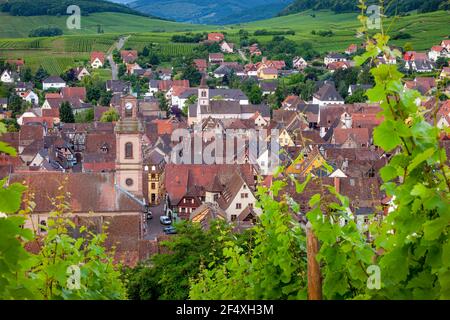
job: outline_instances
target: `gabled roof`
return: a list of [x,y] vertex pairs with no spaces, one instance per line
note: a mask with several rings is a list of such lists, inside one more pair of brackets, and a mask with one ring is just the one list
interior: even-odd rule
[[43,83],[47,84],[48,83],[57,83],[59,84],[64,83],[65,85],[65,82],[61,77],[57,76],[51,76],[47,77],[47,78],[43,80]]
[[234,175],[236,171],[240,171],[241,175],[248,186],[253,186],[254,184],[253,170],[251,165],[247,164],[243,165],[220,164],[210,165],[197,165],[175,164],[170,163],[166,165],[165,172],[165,184],[166,190],[172,204],[177,204],[188,192],[193,186],[198,186],[205,191],[208,186],[212,186],[216,177],[219,177],[220,183],[223,184],[227,181]]
[[65,87],[61,89],[61,95],[65,100],[68,99],[77,98],[81,100],[85,100],[86,98],[86,88],[84,87]]
[[208,203],[204,203],[194,211],[190,215],[189,219],[195,223],[200,223],[203,228],[207,229],[209,227],[211,219],[212,220],[218,219],[222,220],[226,219],[226,213],[218,206],[214,204]]
[[224,55],[221,53],[210,53],[209,55],[209,59],[212,60],[222,60],[224,59]]
[[368,128],[359,128],[343,129],[337,128],[335,129],[334,130],[334,140],[336,144],[343,144],[349,139],[351,139],[360,145],[364,144],[367,146],[369,142],[370,137],[369,136],[369,132]]
[[131,86],[130,82],[126,82],[121,80],[107,80],[106,83],[106,87],[109,91],[110,90],[115,93],[120,93],[129,92]]
[[206,59],[194,59],[194,63],[198,69],[206,69],[207,67],[207,63]]
[[105,56],[103,52],[95,51],[91,53],[91,63],[92,63],[97,59],[99,59],[102,64],[103,64],[105,60]]
[[[236,197],[238,193],[241,189],[246,183],[242,177],[239,171],[235,171],[233,175],[230,178],[228,182],[225,186],[225,188],[218,200],[218,203],[220,207],[224,210],[228,209],[232,202]],[[248,188],[248,193],[252,192],[250,188]]]
[[321,87],[319,89],[314,95],[315,98],[321,101],[345,101],[337,91],[335,87],[334,83],[327,82]]
[[276,81],[261,81],[259,85],[263,92],[269,91],[267,92],[273,92],[277,89],[278,85],[278,82]]
[[346,59],[347,57],[346,55],[339,53],[331,53],[326,56],[326,57],[332,59]]

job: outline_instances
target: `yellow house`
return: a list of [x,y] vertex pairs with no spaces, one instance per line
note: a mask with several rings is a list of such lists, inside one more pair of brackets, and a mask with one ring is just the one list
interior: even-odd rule
[[269,68],[262,66],[257,72],[258,78],[262,79],[263,80],[273,80],[278,78],[278,70],[274,68]]
[[295,160],[287,167],[286,172],[288,174],[292,174],[296,175],[305,176],[313,170],[322,167],[326,162],[316,145],[315,147],[310,147],[300,153],[296,160]]
[[153,164],[145,165],[145,169],[148,175],[148,197],[150,205],[159,205],[163,199],[164,195],[164,171],[162,167],[158,165]]
[[294,147],[295,145],[294,141],[293,140],[286,129],[283,129],[280,134],[278,138],[278,144],[282,147]]

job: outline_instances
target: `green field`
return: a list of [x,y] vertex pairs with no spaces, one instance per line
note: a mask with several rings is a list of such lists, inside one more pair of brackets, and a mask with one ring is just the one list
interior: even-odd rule
[[18,38],[27,37],[30,31],[39,27],[52,26],[56,26],[62,29],[64,33],[68,35],[89,34],[97,34],[98,25],[102,28],[104,33],[118,33],[145,32],[168,32],[198,30],[205,30],[209,27],[204,26],[180,23],[167,21],[120,13],[97,13],[81,17],[81,30],[70,30],[66,28],[66,21],[67,17],[45,16],[33,16],[29,17],[11,16],[0,13],[0,38]]
[[[239,29],[249,30],[250,38],[256,38],[263,43],[270,41],[273,36],[253,36],[254,31],[259,29],[274,30],[293,30],[296,34],[285,36],[297,42],[310,41],[320,53],[331,51],[343,51],[350,43],[359,43],[364,40],[356,38],[356,31],[359,26],[356,13],[336,14],[326,11],[313,13],[307,12],[244,24],[230,25],[221,27],[178,23],[118,13],[103,13],[82,17],[82,30],[66,30],[65,25],[65,17],[40,16],[36,17],[12,17],[0,13],[0,58],[24,58],[28,66],[35,70],[41,65],[53,74],[58,74],[70,67],[80,64],[89,59],[89,52],[97,50],[106,52],[121,35],[130,35],[125,46],[139,50],[153,43],[159,53],[171,56],[182,56],[191,52],[198,44],[171,43],[171,37],[175,34],[180,34],[190,31],[198,32],[209,31],[225,31],[229,40],[239,45]],[[401,17],[387,20],[385,24],[389,34],[394,35],[401,31],[411,34],[411,39],[392,41],[392,44],[403,45],[407,42],[411,42],[415,50],[426,50],[450,35],[450,20],[448,12],[439,11],[431,13]],[[51,38],[25,38],[33,28],[54,25],[61,27],[67,35]],[[331,38],[311,34],[312,30],[319,31],[332,30],[334,34]],[[105,33],[97,34],[98,24]]]
[[21,58],[25,59],[26,65],[35,71],[42,65],[50,74],[59,74],[71,67],[80,64],[89,59],[89,55],[91,51],[102,51],[106,52],[114,43],[118,39],[118,35],[86,36],[64,36],[48,38],[34,38],[12,39],[0,39],[0,58],[5,58],[14,59]]
[[[360,25],[357,19],[357,14],[350,13],[342,14],[336,14],[329,12],[315,12],[315,17],[311,17],[311,12],[307,12],[239,25],[229,26],[227,32],[232,32],[236,30],[243,29],[247,30],[251,32],[259,29],[276,30],[294,30],[297,34],[285,36],[295,41],[309,41],[313,43],[316,50],[320,52],[345,49],[349,44],[362,41],[356,38],[356,30]],[[395,18],[395,20],[389,19],[385,21],[385,27],[391,26],[388,33],[395,34],[401,31],[411,34],[412,38],[405,40],[393,41],[392,43],[398,45],[402,45],[406,42],[411,42],[416,50],[424,50],[428,49],[450,35],[450,16],[448,12],[440,11],[435,12]],[[330,38],[311,34],[312,30],[320,31],[323,30],[332,30],[335,35]],[[262,42],[268,41],[273,37],[269,36],[257,37]]]

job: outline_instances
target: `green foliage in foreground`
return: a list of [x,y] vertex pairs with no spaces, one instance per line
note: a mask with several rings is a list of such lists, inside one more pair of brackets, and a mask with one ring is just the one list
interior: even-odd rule
[[186,222],[177,225],[177,235],[171,236],[171,241],[166,241],[161,244],[165,253],[157,254],[147,262],[133,269],[125,269],[124,276],[127,281],[127,288],[128,298],[139,300],[184,300],[188,298],[190,285],[189,280],[197,276],[202,266],[210,268],[220,261],[223,255],[222,252],[226,242],[231,240],[232,236],[228,227],[223,222],[215,221],[207,231],[203,231],[199,225]]
[[[294,222],[289,212],[289,207],[285,201],[279,202],[275,201],[266,188],[260,188],[258,195],[260,199],[259,204],[264,210],[260,224],[256,227],[248,245],[244,248],[236,242],[228,241],[223,251],[225,262],[221,264],[216,264],[214,269],[204,268],[198,279],[191,281],[190,299],[205,299],[209,300],[222,299],[247,299],[251,300],[266,299],[274,300],[287,299],[307,299],[306,257],[305,238],[298,222]],[[273,187],[272,192],[277,191]]]

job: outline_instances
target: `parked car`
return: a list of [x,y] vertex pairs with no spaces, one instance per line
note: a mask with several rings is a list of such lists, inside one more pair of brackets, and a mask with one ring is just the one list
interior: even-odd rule
[[147,220],[149,220],[153,219],[153,215],[151,211],[148,211],[147,214]]
[[171,217],[165,216],[161,216],[160,219],[160,223],[164,225],[170,225],[172,222],[170,218]]
[[163,229],[165,234],[176,234],[177,232],[175,227],[171,226],[167,227],[166,227]]

